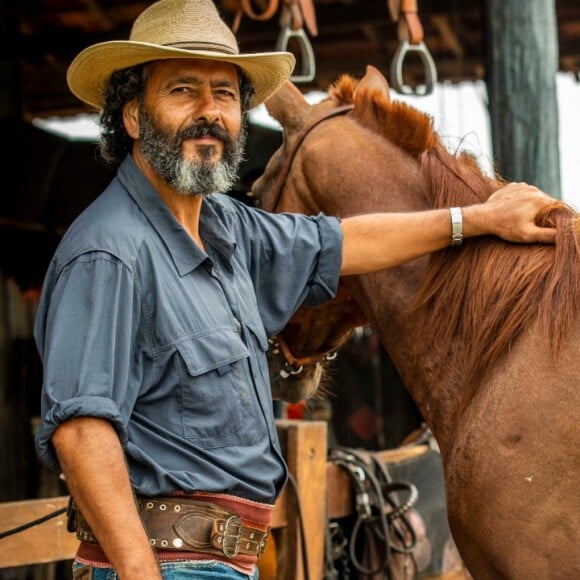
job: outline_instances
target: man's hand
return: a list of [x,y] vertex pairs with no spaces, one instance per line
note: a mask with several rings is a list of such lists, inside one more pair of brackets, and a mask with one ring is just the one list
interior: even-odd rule
[[527,243],[531,242],[554,243],[556,235],[555,228],[537,226],[536,219],[539,213],[549,207],[558,204],[557,200],[544,193],[537,188],[524,183],[512,183],[493,193],[485,203],[463,208],[466,236],[486,234],[492,234],[513,242]]

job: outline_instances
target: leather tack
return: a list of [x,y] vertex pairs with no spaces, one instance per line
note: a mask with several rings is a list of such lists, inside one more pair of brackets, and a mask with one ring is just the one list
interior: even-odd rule
[[[239,554],[260,556],[265,549],[268,531],[254,528],[243,522],[239,516],[212,503],[177,497],[166,497],[162,498],[138,498],[138,507],[144,526],[148,533],[150,545],[156,549],[200,552],[215,555],[224,555],[232,560]],[[99,543],[77,507],[73,505],[74,526],[78,539],[90,543]]]

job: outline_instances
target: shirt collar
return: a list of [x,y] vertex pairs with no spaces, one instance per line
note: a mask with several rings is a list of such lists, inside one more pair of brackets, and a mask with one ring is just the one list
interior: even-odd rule
[[[118,178],[158,234],[165,243],[168,251],[180,276],[184,276],[196,268],[207,258],[207,254],[193,241],[187,232],[175,218],[159,194],[135,163],[131,155],[128,155],[118,169]],[[229,263],[235,247],[235,243],[219,214],[214,210],[212,201],[205,199],[202,205],[200,220],[200,232],[205,242],[211,244]]]

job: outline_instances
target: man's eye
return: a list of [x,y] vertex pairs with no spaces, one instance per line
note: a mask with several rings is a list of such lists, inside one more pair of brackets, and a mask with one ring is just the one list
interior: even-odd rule
[[224,89],[216,91],[216,95],[220,97],[227,98],[235,98],[235,93],[232,91],[227,89]]

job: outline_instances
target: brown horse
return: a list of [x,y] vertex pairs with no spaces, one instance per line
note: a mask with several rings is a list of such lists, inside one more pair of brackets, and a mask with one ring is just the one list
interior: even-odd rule
[[[342,278],[342,300],[355,301],[366,320],[372,325],[440,445],[444,469],[449,523],[462,558],[475,579],[580,579],[580,410],[579,388],[580,378],[580,251],[578,217],[564,204],[557,204],[539,219],[557,225],[557,245],[517,245],[490,236],[468,239],[461,248],[451,248],[405,265],[369,275]],[[372,66],[360,82],[346,75],[329,89],[329,99],[310,107],[296,87],[289,83],[267,103],[270,114],[284,126],[284,144],[272,157],[262,177],[252,190],[266,210],[332,214],[343,217],[359,213],[383,211],[397,212],[466,205],[484,200],[504,183],[484,175],[467,153],[453,155],[446,150],[427,116],[400,102],[390,101],[387,80]],[[283,334],[296,353],[304,356],[320,350],[321,344],[333,338],[338,320],[334,315],[332,328],[324,328],[325,317],[323,308],[301,314]],[[341,332],[350,322],[345,318],[341,322]]]

